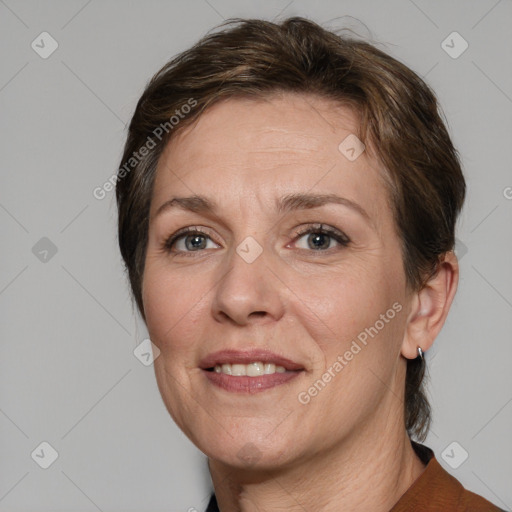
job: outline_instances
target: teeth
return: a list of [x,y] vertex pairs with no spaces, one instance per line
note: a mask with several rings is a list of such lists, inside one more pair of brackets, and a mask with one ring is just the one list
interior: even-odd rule
[[264,366],[264,374],[271,374],[276,372],[276,365],[272,363],[266,363]]
[[273,363],[265,363],[257,361],[259,362],[253,362],[249,364],[228,364],[216,365],[214,369],[215,373],[221,373],[234,376],[245,376],[254,377],[277,373],[283,373],[287,370],[282,366],[276,365]]
[[242,376],[246,375],[246,365],[238,364],[234,364],[232,365],[231,366],[231,372],[230,374],[234,376]]
[[263,363],[258,362],[254,362],[246,366],[246,375],[251,377],[256,376],[260,376],[264,374],[264,367]]

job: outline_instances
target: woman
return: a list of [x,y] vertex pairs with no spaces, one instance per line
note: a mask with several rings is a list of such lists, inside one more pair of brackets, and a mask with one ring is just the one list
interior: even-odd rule
[[433,92],[410,69],[368,44],[336,35],[303,18],[291,18],[279,24],[258,20],[234,20],[164,66],[147,85],[133,116],[118,177],[119,242],[135,300],[153,342],[162,353],[154,362],[158,386],[171,417],[207,458],[215,490],[208,511],[296,510],[319,511],[491,511],[500,509],[464,488],[439,465],[431,449],[411,439],[425,440],[431,411],[423,390],[424,358],[445,321],[457,287],[459,268],[453,251],[455,223],[464,200],[465,184],[456,152],[440,116]]

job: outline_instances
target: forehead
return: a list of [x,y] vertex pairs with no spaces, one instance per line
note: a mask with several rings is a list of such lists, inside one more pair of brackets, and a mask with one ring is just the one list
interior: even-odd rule
[[[163,159],[171,153],[176,160],[174,168],[179,161],[177,153],[218,155],[225,157],[227,147],[233,152],[233,157],[241,157],[240,152],[256,155],[260,150],[271,154],[274,150],[276,159],[281,155],[289,157],[315,153],[320,157],[330,156],[336,158],[340,156],[338,146],[341,141],[340,136],[354,134],[358,131],[358,121],[352,109],[326,99],[315,96],[287,93],[261,98],[232,98],[218,102],[203,113],[195,123],[178,132],[167,145]],[[196,147],[199,139],[201,146]]]
[[171,195],[196,193],[216,196],[220,202],[228,201],[234,192],[268,196],[269,206],[277,194],[311,191],[321,193],[339,192],[350,199],[365,203],[377,215],[384,197],[384,185],[379,164],[371,160],[364,151],[357,159],[351,161],[339,146],[358,134],[358,119],[352,109],[327,99],[297,94],[281,94],[262,99],[236,98],[221,101],[208,109],[192,124],[177,132],[167,145],[158,163],[152,210]]

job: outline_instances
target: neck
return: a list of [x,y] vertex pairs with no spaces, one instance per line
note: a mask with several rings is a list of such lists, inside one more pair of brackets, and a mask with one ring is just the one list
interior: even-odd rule
[[[422,473],[425,467],[415,453],[402,422],[395,422],[392,426],[384,422],[371,428],[359,429],[337,445],[306,460],[293,462],[284,468],[268,470],[249,470],[231,467],[210,458],[209,465],[218,505],[221,512],[255,512],[316,510],[322,512],[371,510],[375,512],[388,512],[399,499]],[[401,415],[385,414],[386,421],[393,417],[401,419]]]

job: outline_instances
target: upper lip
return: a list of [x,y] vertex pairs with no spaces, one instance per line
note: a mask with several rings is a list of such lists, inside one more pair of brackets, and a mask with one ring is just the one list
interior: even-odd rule
[[304,370],[303,366],[287,358],[274,353],[265,349],[254,349],[241,351],[233,349],[226,349],[209,354],[199,364],[201,369],[208,369],[219,365],[231,363],[238,364],[249,364],[253,362],[273,363],[277,365],[282,366],[287,370]]

